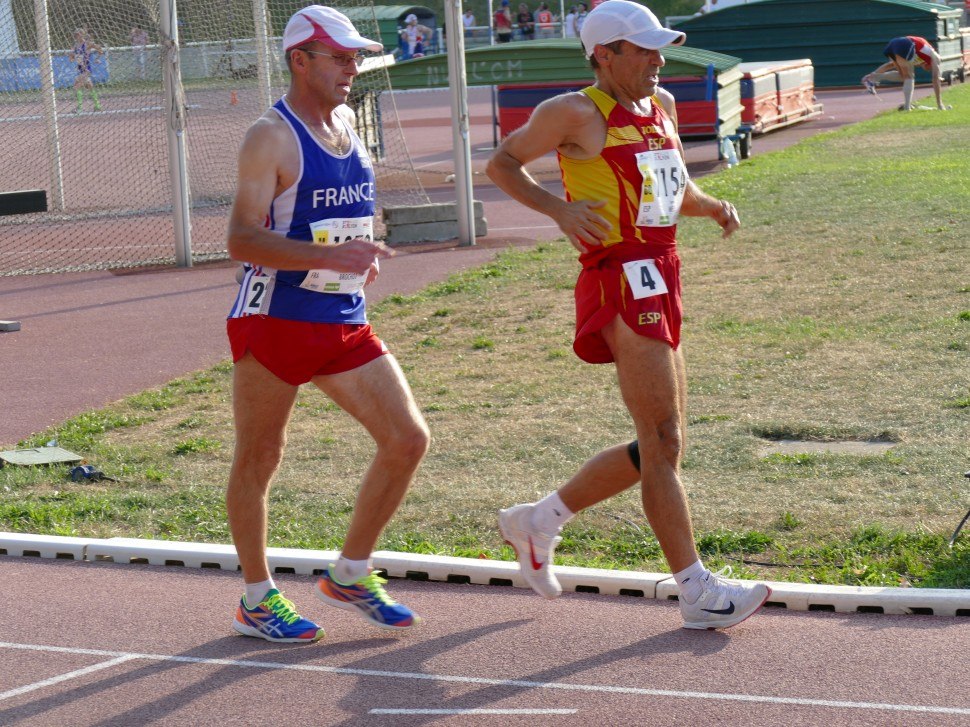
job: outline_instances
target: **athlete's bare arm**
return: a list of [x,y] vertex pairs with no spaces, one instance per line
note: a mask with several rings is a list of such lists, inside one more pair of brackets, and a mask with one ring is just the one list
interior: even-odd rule
[[[719,200],[703,192],[693,181],[689,178],[680,212],[684,216],[711,217],[720,225],[723,231],[723,237],[727,237],[740,227],[740,221],[735,207],[729,202],[725,200]],[[678,128],[677,116],[675,100],[672,94],[664,89],[657,87],[655,96],[674,124],[674,129]],[[676,138],[676,143],[686,166],[686,158],[682,142],[678,134]]]
[[277,269],[292,270],[328,269],[359,274],[368,271],[377,258],[389,256],[393,252],[382,244],[358,239],[334,245],[310,245],[301,241],[290,240],[265,228],[264,223],[274,198],[294,183],[299,165],[297,146],[288,128],[273,112],[269,112],[251,126],[243,142],[239,156],[237,192],[229,220],[227,248],[232,259]]
[[577,250],[583,252],[587,249],[580,240],[599,245],[609,232],[609,222],[594,210],[605,205],[605,201],[580,200],[568,202],[544,189],[526,172],[525,165],[554,150],[574,158],[591,158],[599,153],[605,140],[605,124],[594,103],[583,94],[571,93],[546,100],[537,106],[528,123],[508,136],[493,153],[486,170],[487,175],[500,188],[520,203],[553,219]]
[[927,69],[931,75],[935,98],[939,110],[945,110],[946,107],[942,100],[942,80],[940,70],[940,58],[933,48],[928,49],[931,55],[931,64]]

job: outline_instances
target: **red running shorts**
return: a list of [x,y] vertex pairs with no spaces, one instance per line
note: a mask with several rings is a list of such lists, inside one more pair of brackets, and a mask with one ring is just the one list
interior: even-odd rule
[[576,314],[576,334],[573,346],[575,353],[584,361],[591,363],[610,363],[615,359],[600,331],[619,314],[628,327],[640,335],[665,342],[675,350],[679,347],[683,312],[681,295],[680,258],[674,250],[662,256],[652,258],[667,287],[668,293],[635,299],[623,269],[623,262],[651,257],[641,252],[632,257],[628,250],[624,256],[608,256],[593,267],[584,267],[578,278],[575,290]]
[[343,324],[296,321],[261,315],[227,319],[227,330],[234,362],[239,361],[247,351],[251,352],[258,362],[283,381],[295,386],[309,382],[314,376],[336,374],[352,370],[388,353],[386,346],[374,333],[369,324]]

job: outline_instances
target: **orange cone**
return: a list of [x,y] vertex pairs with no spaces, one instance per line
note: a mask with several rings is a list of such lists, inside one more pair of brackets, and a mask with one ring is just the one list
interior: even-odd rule
[[238,103],[238,98],[237,93],[234,89],[230,94],[230,105],[237,105]]

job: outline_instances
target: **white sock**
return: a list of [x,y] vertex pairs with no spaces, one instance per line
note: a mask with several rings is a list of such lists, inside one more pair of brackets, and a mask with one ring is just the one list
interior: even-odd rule
[[262,601],[268,591],[276,587],[272,577],[268,580],[251,584],[245,583],[245,603],[248,608],[252,609]]
[[551,536],[559,533],[563,525],[575,515],[563,503],[559,495],[558,491],[554,491],[535,504],[531,517],[532,526],[542,534]]
[[915,82],[913,78],[906,78],[903,82],[904,106],[906,110],[912,107],[912,97],[914,92]]
[[370,559],[358,560],[351,560],[341,556],[331,569],[331,573],[334,580],[343,585],[351,585],[365,577],[370,573]]
[[680,596],[689,604],[696,602],[703,592],[704,582],[711,572],[704,567],[699,559],[685,569],[673,575],[680,589]]

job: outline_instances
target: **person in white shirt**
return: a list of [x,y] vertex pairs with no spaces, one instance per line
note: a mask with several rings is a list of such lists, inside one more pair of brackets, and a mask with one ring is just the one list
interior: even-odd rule
[[465,10],[462,20],[464,29],[465,37],[468,38],[474,37],[475,31],[476,20],[472,10],[470,8]]
[[576,7],[574,6],[570,6],[569,11],[565,16],[563,24],[563,37],[572,38],[578,37],[575,27],[575,21],[577,16]]

